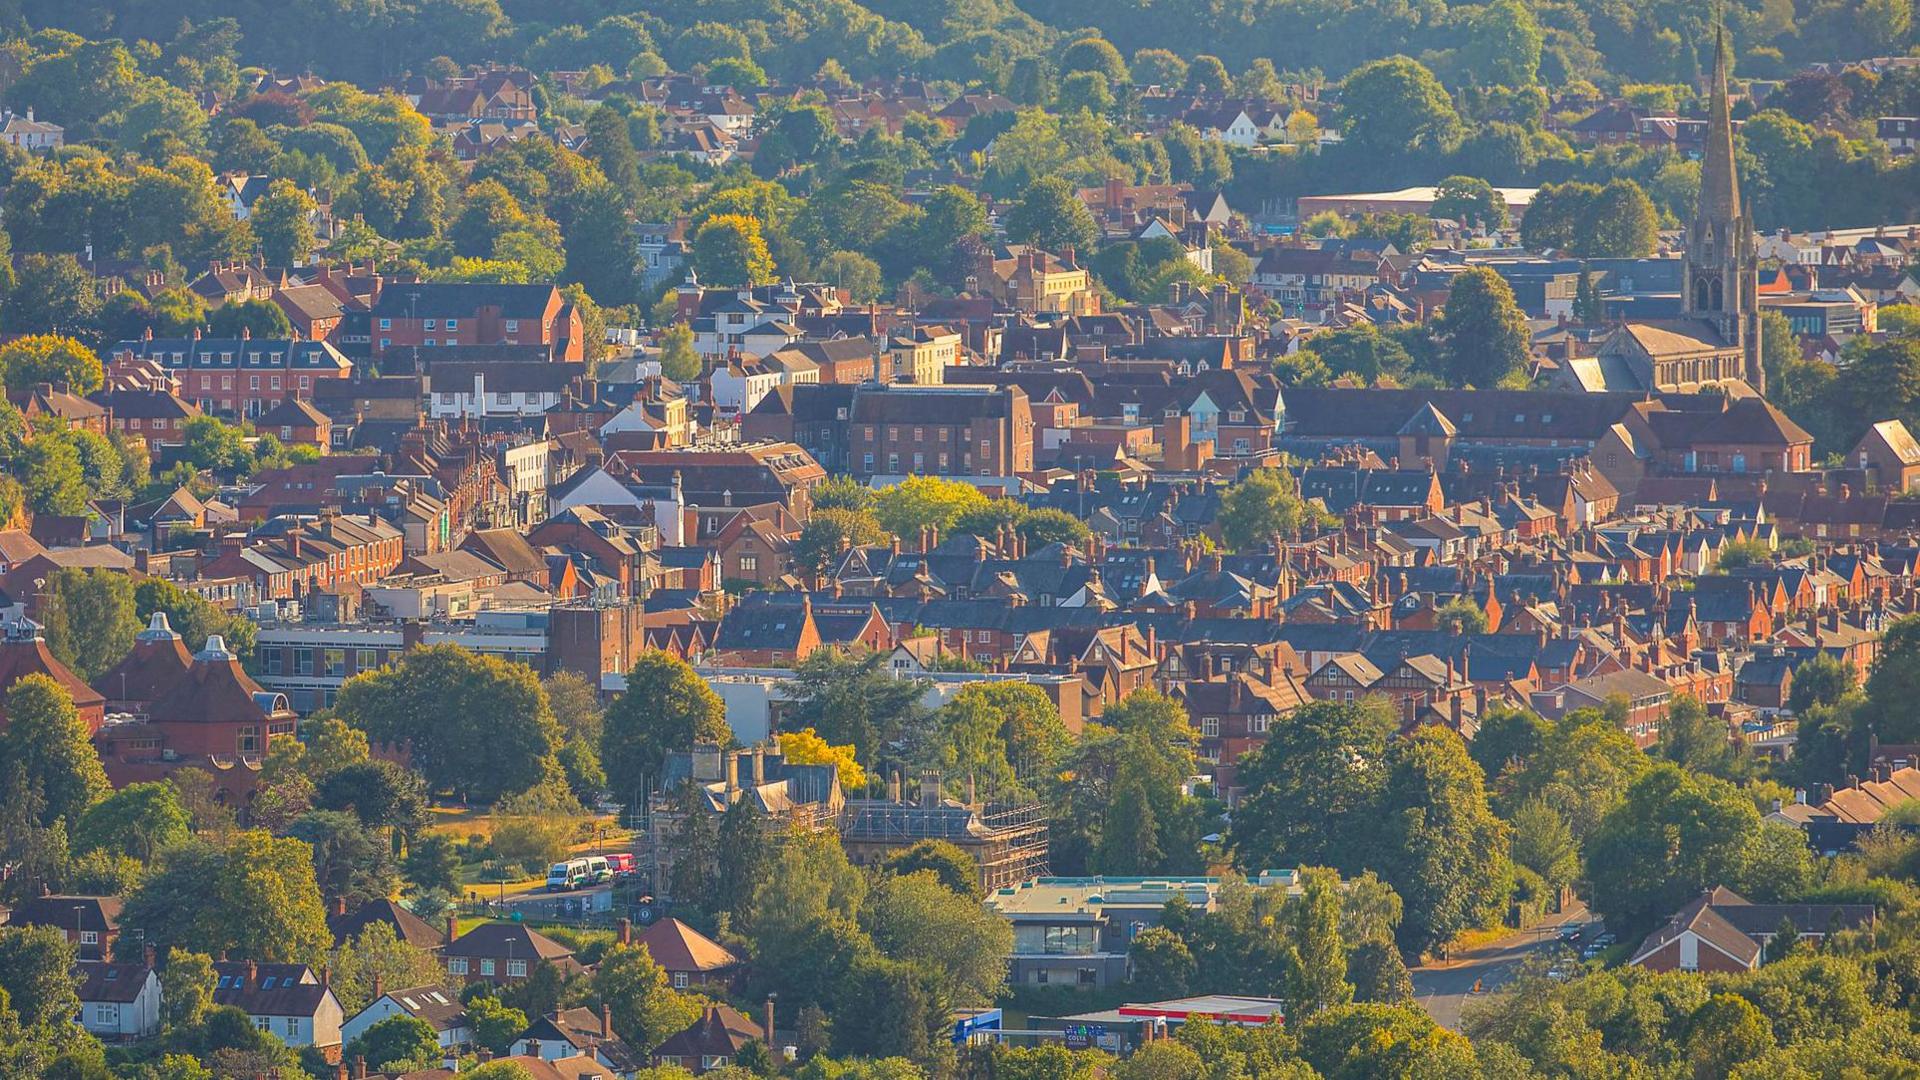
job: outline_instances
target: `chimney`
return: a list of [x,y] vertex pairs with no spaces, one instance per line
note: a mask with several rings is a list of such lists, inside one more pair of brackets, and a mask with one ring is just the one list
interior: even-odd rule
[[344,896],[335,897],[333,904],[333,914],[343,917],[346,913],[346,900]]
[[631,919],[623,917],[618,920],[618,942],[623,945],[630,945],[632,941]]
[[156,951],[153,945],[148,944],[143,947],[143,963],[150,969],[154,967],[156,963]]
[[[754,786],[758,787],[766,782],[765,775],[765,754],[757,748],[749,752],[750,775]],[[835,586],[836,590],[840,587],[836,581]]]
[[775,1037],[775,995],[769,993],[765,1003],[765,1013],[763,1030],[765,1046],[771,1052],[776,1044]]
[[457,928],[457,919],[454,915],[449,914],[446,919],[445,929],[446,933],[446,943],[450,944],[458,937]]
[[613,1032],[610,1005],[603,1002],[601,1007],[600,1024],[600,1033],[602,1040],[609,1041],[613,1040]]
[[373,977],[373,983],[372,992],[373,1000],[378,1001],[384,994],[384,975],[380,973],[376,972]]
[[350,1073],[347,1061],[344,1058],[337,1064],[335,1074],[338,1080],[350,1080]]
[[257,985],[257,964],[254,960],[248,959],[245,978],[245,986],[250,987]]

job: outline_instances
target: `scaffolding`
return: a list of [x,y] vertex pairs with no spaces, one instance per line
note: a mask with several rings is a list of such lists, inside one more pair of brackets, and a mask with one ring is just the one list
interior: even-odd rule
[[953,802],[909,802],[896,799],[850,800],[840,827],[842,844],[856,863],[871,863],[924,840],[942,840],[956,845],[973,857],[979,867],[981,887],[988,892],[1048,873],[1049,849],[1047,814],[1042,803],[969,805]]

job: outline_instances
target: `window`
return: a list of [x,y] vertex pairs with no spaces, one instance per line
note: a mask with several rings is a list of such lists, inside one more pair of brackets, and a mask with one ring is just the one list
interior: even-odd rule
[[382,330],[390,330],[392,327],[392,322],[391,318],[383,318],[379,320],[379,328]]
[[1250,731],[1255,734],[1263,734],[1268,732],[1271,720],[1270,716],[1262,715],[1251,718],[1250,723]]
[[285,1036],[289,1039],[291,1039],[299,1034],[300,1022],[298,1018],[293,1017],[289,1017],[284,1019],[284,1026]]
[[382,337],[380,340],[380,345],[382,349],[390,348],[392,343],[390,338]]
[[448,970],[450,974],[465,976],[469,971],[469,961],[464,958],[450,958],[448,961]]
[[1201,717],[1200,731],[1203,737],[1218,737],[1220,732],[1220,722],[1218,717]]
[[276,374],[270,376],[269,383],[269,389],[276,391],[281,390],[281,376]]
[[449,332],[457,331],[458,325],[458,320],[454,318],[449,318],[445,320],[445,329]]
[[511,959],[506,962],[506,975],[510,977],[525,977],[527,972],[527,961],[517,959]]
[[345,675],[345,650],[337,648],[326,648],[323,655],[323,675],[330,677],[339,677]]
[[94,1009],[94,1022],[99,1025],[112,1025],[118,1023],[118,1010],[115,1004],[95,1004]]
[[231,375],[222,375],[220,389],[225,390],[231,390],[233,387],[233,379]]
[[79,932],[79,940],[81,945],[97,945],[99,942],[99,935],[97,931],[83,930]]
[[436,320],[430,318],[423,321],[423,328],[428,331],[432,331],[436,329]]
[[249,375],[249,390],[258,391],[261,386],[260,376],[256,375]]
[[740,572],[744,574],[753,573],[757,572],[757,556],[751,555],[741,555],[738,561]]
[[505,325],[505,329],[507,333],[512,334],[517,333],[519,329],[519,324],[518,320],[506,320]]
[[672,984],[675,989],[685,989],[688,985],[688,974],[683,971],[677,971],[672,973]]
[[483,959],[480,962],[480,974],[483,976],[493,976],[495,973],[495,961],[491,959]]
[[271,1025],[271,1018],[263,1016],[255,1018],[255,1025],[258,1030],[265,1032],[270,1031]]
[[356,672],[363,672],[372,670],[378,666],[376,649],[359,649],[356,653]]
[[305,390],[310,388],[310,377],[306,375],[301,375],[299,378],[299,388]]

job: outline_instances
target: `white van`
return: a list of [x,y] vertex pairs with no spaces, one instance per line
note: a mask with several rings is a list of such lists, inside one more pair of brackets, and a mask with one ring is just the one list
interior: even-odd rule
[[591,855],[586,860],[590,880],[594,883],[603,883],[611,881],[614,875],[607,858],[601,855]]
[[591,883],[591,874],[586,859],[575,859],[565,862],[556,863],[551,866],[547,877],[546,886],[547,891],[571,891]]

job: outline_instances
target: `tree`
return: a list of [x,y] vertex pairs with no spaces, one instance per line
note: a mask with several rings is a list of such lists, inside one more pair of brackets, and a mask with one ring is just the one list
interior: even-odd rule
[[297,266],[307,262],[315,243],[313,220],[319,206],[313,197],[289,180],[276,178],[269,186],[268,190],[255,204],[249,220],[255,235],[261,243],[263,256],[270,266]]
[[1453,219],[1467,225],[1496,230],[1507,223],[1507,211],[1504,199],[1485,179],[1466,176],[1449,176],[1436,187],[1435,199],[1431,212],[1432,217]]
[[476,1043],[497,1054],[506,1053],[515,1038],[528,1026],[528,1018],[522,1011],[503,1005],[496,996],[485,994],[466,1001],[466,1010]]
[[327,771],[316,786],[313,803],[321,809],[331,811],[350,811],[366,829],[385,830],[391,839],[410,838],[425,824],[427,815],[427,793],[419,775],[391,761],[369,760],[344,764]]
[[1080,202],[1071,183],[1061,176],[1044,176],[1028,184],[1017,202],[1005,212],[1003,224],[1009,241],[1033,246],[1049,252],[1060,253],[1070,248],[1091,248],[1099,236],[1099,227],[1084,204]]
[[591,993],[610,1009],[614,1030],[626,1042],[644,1054],[699,1019],[699,1000],[676,993],[669,984],[667,974],[641,945],[617,945],[607,952],[591,975]]
[[190,820],[173,787],[165,782],[144,782],[129,785],[108,794],[84,813],[73,830],[73,844],[76,852],[101,851],[136,859],[144,863],[153,861],[161,850],[189,839]]
[[1372,862],[1405,903],[1405,914],[1397,935],[1404,952],[1418,954],[1468,928],[1484,925],[1500,913],[1511,886],[1507,856],[1508,830],[1487,808],[1482,775],[1457,733],[1443,727],[1425,727],[1387,747],[1383,788],[1373,819],[1378,823]]
[[1347,981],[1348,957],[1340,926],[1341,913],[1340,876],[1337,871],[1322,867],[1304,867],[1301,872],[1302,893],[1288,899],[1285,910],[1295,962],[1289,997],[1291,1006],[1302,1016],[1351,1001],[1355,988]]
[[433,1026],[424,1020],[400,1013],[379,1021],[346,1045],[343,1056],[348,1060],[364,1060],[371,1069],[387,1073],[396,1073],[427,1069],[440,1061],[441,1051],[438,1034]]
[[1454,635],[1475,635],[1487,632],[1488,622],[1486,613],[1470,597],[1458,596],[1443,605],[1435,612],[1435,629]]
[[1759,829],[1759,815],[1751,800],[1728,783],[1709,777],[1691,777],[1669,762],[1649,769],[1626,790],[1623,800],[1602,819],[1597,830],[1585,842],[1584,860],[1592,892],[1590,905],[1610,921],[1625,928],[1645,927],[1666,916],[1708,887],[1744,882],[1749,847]]
[[795,568],[811,575],[825,574],[852,548],[884,544],[889,537],[872,512],[837,509],[815,509],[792,548]]
[[724,214],[708,218],[695,235],[692,254],[695,268],[706,283],[725,287],[744,287],[771,283],[775,278],[775,266],[759,221],[746,215]]
[[980,893],[980,873],[977,861],[959,847],[947,841],[930,839],[918,841],[910,847],[898,850],[885,857],[880,864],[884,873],[899,876],[923,872],[930,873],[945,887],[959,895],[979,899]]
[[947,776],[972,776],[986,799],[998,799],[1014,792],[1026,793],[1053,769],[1073,740],[1050,699],[1035,687],[1021,683],[981,683],[964,687],[937,715],[944,738],[939,766]]
[[1296,537],[1307,520],[1307,507],[1300,497],[1290,472],[1283,468],[1258,468],[1250,471],[1245,478],[1230,487],[1222,494],[1217,518],[1223,541],[1233,550],[1256,550],[1275,538]]
[[536,675],[530,668],[447,644],[416,648],[385,668],[357,675],[340,688],[335,714],[379,743],[410,745],[412,764],[432,786],[481,802],[491,802],[506,793],[526,789],[548,775],[560,732]]
[[1766,1054],[1775,1044],[1773,1028],[1766,1015],[1748,999],[1733,993],[1716,993],[1685,1020],[1685,1046],[1695,1080],[1731,1075],[1737,1066]]
[[962,515],[986,506],[989,500],[980,489],[963,481],[934,476],[911,476],[900,483],[882,490],[875,496],[874,513],[882,529],[893,535],[905,537],[917,536],[923,528],[930,527],[944,534],[951,532]]
[[863,768],[872,769],[881,750],[920,724],[926,712],[920,701],[927,685],[920,680],[895,678],[889,669],[885,652],[850,654],[839,650],[818,649],[798,665],[793,678],[779,685],[789,701],[779,726],[786,731],[813,730],[831,745],[852,745]]
[[95,340],[102,304],[93,276],[71,255],[28,254],[21,260],[13,285],[0,300],[0,327],[11,333],[34,335],[60,335],[91,343]]
[[76,961],[76,946],[59,930],[51,927],[22,926],[0,928],[0,989],[22,1023],[30,1028],[69,1023],[80,1012],[75,980],[69,974]]
[[167,955],[163,973],[166,991],[162,998],[162,1015],[166,1029],[173,1033],[180,1033],[199,1026],[212,1006],[218,977],[210,955],[183,948],[175,948]]
[[1574,253],[1583,258],[1638,258],[1653,254],[1658,246],[1658,215],[1650,199],[1640,185],[1628,178],[1615,178],[1597,191],[1576,220],[1571,245]]
[[1349,74],[1343,84],[1341,97],[1346,145],[1363,160],[1375,159],[1390,166],[1449,153],[1459,141],[1463,126],[1446,91],[1427,68],[1403,55],[1367,63]]
[[1460,66],[1478,82],[1489,85],[1511,87],[1527,86],[1534,82],[1541,59],[1544,37],[1531,8],[1517,0],[1494,0],[1489,4],[1472,9],[1459,59]]
[[1656,751],[1658,755],[1679,765],[1688,773],[1709,773],[1727,778],[1736,757],[1732,734],[1726,721],[1709,715],[1704,705],[1691,695],[1680,695],[1670,703],[1662,720]]
[[1162,926],[1151,926],[1136,934],[1129,948],[1130,980],[1140,993],[1154,1000],[1169,1000],[1187,996],[1197,969],[1195,961],[1186,943],[1176,934]]
[[674,324],[661,333],[660,361],[663,375],[677,383],[688,383],[698,378],[703,364],[695,348],[691,328],[683,324]]
[[636,193],[639,187],[639,158],[633,143],[627,118],[611,105],[603,102],[588,115],[585,126],[588,139],[587,156],[597,163],[609,182],[623,193]]
[[190,653],[199,652],[210,635],[220,634],[231,652],[248,660],[254,655],[257,625],[245,616],[225,611],[196,594],[190,593],[165,578],[145,577],[134,588],[135,617],[140,626],[147,626],[156,612],[164,613],[170,628],[181,636],[182,643]]
[[1067,74],[1061,81],[1055,104],[1062,113],[1083,110],[1096,116],[1103,116],[1114,108],[1115,99],[1107,78],[1098,72],[1082,71]]
[[209,318],[209,329],[212,336],[218,338],[240,338],[244,336],[264,340],[287,339],[293,337],[292,326],[284,310],[270,300],[253,299],[229,302],[216,309]]
[[1231,88],[1231,79],[1224,64],[1217,56],[1202,54],[1194,56],[1188,68],[1186,89],[1195,92],[1212,92],[1220,95]]
[[354,1014],[374,1002],[376,983],[393,990],[411,987],[438,985],[445,979],[436,958],[432,953],[398,938],[392,926],[384,921],[369,922],[358,934],[341,943],[331,956],[331,985],[344,1010]]
[[102,363],[93,350],[74,338],[55,334],[34,334],[14,340],[0,347],[0,368],[8,393],[25,394],[38,383],[65,384],[73,394],[84,395],[99,389],[105,380]]
[[1170,91],[1182,86],[1186,81],[1188,70],[1187,62],[1176,53],[1164,48],[1147,48],[1138,50],[1133,54],[1130,72],[1132,82],[1142,87],[1158,87]]
[[35,513],[65,516],[81,516],[87,513],[88,492],[82,461],[75,441],[60,433],[49,432],[40,435],[27,444],[17,468],[22,478],[26,503]]
[[135,931],[161,951],[184,948],[211,954],[230,953],[268,963],[320,964],[331,942],[309,846],[298,839],[273,837],[262,831],[241,831],[224,840],[194,839],[164,850],[148,877],[128,896],[122,915],[123,931]]
[[506,863],[537,872],[540,867],[559,861],[566,856],[575,837],[579,834],[585,813],[570,789],[557,780],[549,780],[499,800],[495,807],[492,843],[496,855]]
[[63,567],[50,573],[40,593],[40,614],[49,651],[84,680],[94,679],[119,662],[130,651],[141,624],[137,618],[134,584],[129,574],[109,570]]
[[1125,61],[1119,52],[1112,44],[1100,37],[1086,37],[1072,43],[1061,53],[1060,66],[1062,72],[1096,72],[1113,85],[1127,84],[1131,76]]
[[750,904],[754,890],[764,877],[772,853],[767,817],[755,798],[741,798],[721,813],[717,831],[716,887],[713,892],[714,906],[730,912],[744,911]]
[[1520,804],[1510,817],[1511,842],[1510,851],[1513,862],[1535,873],[1551,887],[1558,888],[1571,885],[1579,874],[1579,847],[1564,819],[1543,799],[1536,797]]
[[1447,378],[1455,384],[1490,389],[1525,371],[1530,353],[1530,335],[1524,314],[1518,308],[1510,286],[1492,268],[1478,267],[1454,276],[1445,309],[1438,326],[1444,340],[1443,357]]
[[857,759],[854,746],[850,744],[834,746],[830,744],[810,727],[799,731],[779,732],[774,735],[783,759],[792,764],[831,764],[837,767],[840,785],[850,794],[862,792],[867,788],[868,778]]
[[971,895],[958,894],[942,885],[932,872],[886,877],[873,886],[860,913],[860,922],[880,951],[891,959],[908,963],[918,969],[937,1018],[950,1015],[951,1009],[993,1002],[1005,986],[1006,956],[1014,944],[1011,926],[1003,917],[979,904]]
[[108,793],[108,783],[98,755],[92,747],[89,732],[66,689],[49,676],[35,673],[20,678],[6,691],[5,708],[8,724],[0,736],[0,761],[18,765],[38,786],[43,800],[40,823],[47,826],[59,820],[78,824],[85,812]]
[[392,895],[397,884],[391,846],[385,839],[374,835],[351,814],[335,811],[316,810],[308,812],[292,823],[289,832],[292,837],[306,842],[312,852],[313,872],[327,903],[343,902],[350,908]]
[[643,652],[627,675],[627,688],[606,711],[599,755],[612,791],[621,797],[639,797],[658,776],[666,754],[704,741],[729,746],[734,738],[726,722],[724,703],[706,682],[683,661],[665,652]]
[[1354,1000],[1362,1002],[1396,1005],[1413,1004],[1414,988],[1400,951],[1391,940],[1365,941],[1353,949],[1348,958],[1348,973],[1354,988]]
[[1804,713],[1815,705],[1834,705],[1854,689],[1855,673],[1853,667],[1823,651],[1802,663],[1793,670],[1789,706],[1796,715]]
[[1867,698],[1860,720],[1884,742],[1899,742],[1911,737],[1920,737],[1920,719],[1907,703],[1920,701],[1920,616],[1907,616],[1892,623],[1883,635],[1877,658],[1864,686]]

